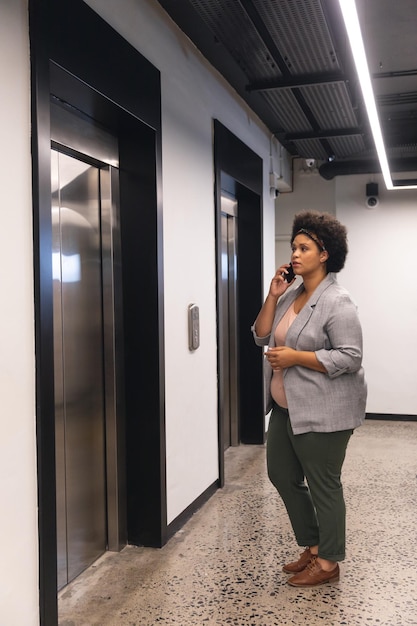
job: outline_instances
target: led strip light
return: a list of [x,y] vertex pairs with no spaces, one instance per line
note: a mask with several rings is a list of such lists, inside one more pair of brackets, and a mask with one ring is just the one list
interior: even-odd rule
[[380,124],[374,95],[359,20],[356,7],[355,0],[339,0],[340,5],[348,36],[366,108],[381,169],[385,184],[388,190],[408,189],[417,189],[417,185],[394,185],[392,180]]

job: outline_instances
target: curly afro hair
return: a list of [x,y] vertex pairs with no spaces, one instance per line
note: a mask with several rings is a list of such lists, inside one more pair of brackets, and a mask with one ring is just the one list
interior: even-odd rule
[[347,229],[331,214],[314,211],[305,211],[295,215],[292,232],[291,243],[301,229],[305,229],[315,235],[322,241],[329,255],[326,265],[327,271],[336,273],[340,271],[344,266],[348,251],[347,236]]

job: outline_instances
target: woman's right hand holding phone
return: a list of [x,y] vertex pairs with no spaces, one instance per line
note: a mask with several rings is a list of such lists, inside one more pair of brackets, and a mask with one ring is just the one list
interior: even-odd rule
[[288,263],[279,267],[271,281],[269,293],[272,297],[278,299],[287,289],[294,281],[296,279],[294,278],[289,282],[286,281],[285,277],[287,274],[289,268],[292,266]]
[[256,332],[259,337],[267,337],[271,331],[277,302],[279,297],[287,290],[290,285],[294,282],[295,278],[288,282],[284,279],[291,264],[287,263],[279,267],[271,281],[269,292],[267,297],[261,309],[255,322],[255,328]]

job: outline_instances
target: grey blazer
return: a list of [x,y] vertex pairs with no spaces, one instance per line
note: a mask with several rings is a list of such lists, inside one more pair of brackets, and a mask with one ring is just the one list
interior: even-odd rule
[[[292,348],[303,351],[314,351],[319,361],[326,368],[327,373],[318,372],[307,368],[296,366],[285,369],[283,373],[285,389],[291,423],[294,434],[310,432],[331,432],[356,428],[363,422],[365,415],[367,389],[362,366],[362,333],[356,307],[347,291],[337,283],[334,274],[328,274],[299,313],[287,332],[286,345]],[[278,302],[271,332],[267,337],[257,337],[254,324],[252,330],[256,345],[271,347],[275,345],[274,335],[277,324],[299,293],[305,288],[301,285],[296,289],[285,292]],[[270,391],[272,372],[269,362],[265,359],[264,367],[265,383],[265,408],[268,413],[272,407],[272,399]]]

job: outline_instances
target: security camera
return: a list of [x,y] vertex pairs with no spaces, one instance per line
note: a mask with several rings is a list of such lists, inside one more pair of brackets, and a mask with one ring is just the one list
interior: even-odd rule
[[379,203],[378,194],[378,184],[376,183],[368,183],[366,186],[366,207],[370,209],[377,207]]
[[306,166],[309,168],[313,168],[315,164],[315,159],[311,158],[307,159],[305,159]]
[[379,203],[378,197],[374,196],[368,196],[366,199],[366,207],[370,209],[377,207]]

